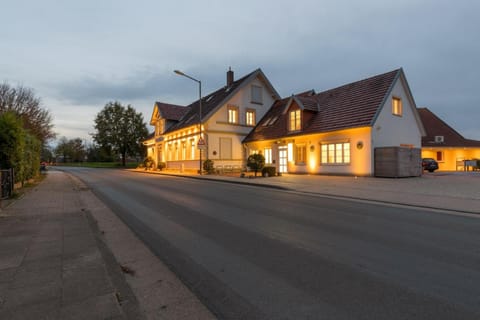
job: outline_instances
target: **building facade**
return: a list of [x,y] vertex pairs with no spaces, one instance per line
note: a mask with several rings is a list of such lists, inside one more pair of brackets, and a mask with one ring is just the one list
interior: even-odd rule
[[470,170],[478,165],[474,165],[477,159],[480,159],[480,141],[468,139],[465,138],[436,115],[427,108],[419,108],[418,111],[420,115],[427,134],[422,139],[422,158],[434,158],[439,163],[439,171],[457,171]]
[[375,160],[374,155],[375,148],[392,147],[421,148],[421,138],[425,133],[403,70],[399,69],[319,93],[308,91],[281,100],[277,100],[264,117],[243,141],[248,153],[262,153],[265,157],[267,165],[275,166],[277,171],[283,173],[297,173],[363,175],[374,175]]
[[[165,163],[167,169],[197,171],[200,167],[200,159],[212,159],[218,168],[240,168],[244,166],[246,152],[241,142],[265,114],[274,101],[280,98],[275,90],[261,69],[258,69],[235,81],[233,71],[229,70],[227,74],[227,81],[225,86],[207,95],[198,100],[187,106],[182,106],[156,102],[154,108],[150,122],[155,128],[155,132],[143,143],[147,146],[148,156],[153,158],[156,167],[161,163]],[[200,118],[202,127],[200,131]],[[200,117],[200,109],[202,113]]]

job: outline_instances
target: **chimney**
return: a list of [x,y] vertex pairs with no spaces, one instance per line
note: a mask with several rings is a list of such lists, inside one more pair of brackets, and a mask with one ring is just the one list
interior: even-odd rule
[[229,67],[229,71],[227,71],[227,87],[231,86],[234,80],[234,73],[231,69],[231,67]]

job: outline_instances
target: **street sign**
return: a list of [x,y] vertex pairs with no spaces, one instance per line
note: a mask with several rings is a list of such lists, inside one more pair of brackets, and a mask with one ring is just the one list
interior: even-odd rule
[[206,148],[206,143],[204,139],[200,138],[197,143],[197,148],[200,150],[205,150]]

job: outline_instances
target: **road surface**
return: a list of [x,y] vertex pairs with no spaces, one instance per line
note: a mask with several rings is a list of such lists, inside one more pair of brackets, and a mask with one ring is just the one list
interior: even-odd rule
[[121,170],[71,168],[67,170],[80,178],[135,231],[138,235],[199,297],[220,319],[480,319],[480,219],[474,216],[456,215],[411,208],[357,202],[258,187],[175,177],[139,174]]

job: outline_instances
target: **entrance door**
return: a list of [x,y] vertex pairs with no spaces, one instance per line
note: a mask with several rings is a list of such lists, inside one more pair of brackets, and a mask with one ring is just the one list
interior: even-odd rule
[[286,173],[288,172],[287,165],[288,156],[287,151],[287,146],[280,146],[279,149],[279,172],[282,173]]

